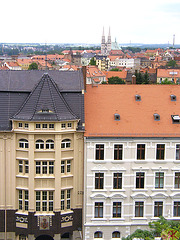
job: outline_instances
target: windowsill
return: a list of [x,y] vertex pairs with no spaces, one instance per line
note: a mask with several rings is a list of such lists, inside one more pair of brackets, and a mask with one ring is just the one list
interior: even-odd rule
[[16,177],[25,178],[29,178],[29,175],[23,175],[19,174],[17,175],[16,176]]
[[173,160],[174,163],[180,163],[180,160]]
[[56,214],[52,213],[54,212],[50,213],[45,212],[41,213],[43,212],[39,213],[36,212],[34,215],[35,216],[54,216]]
[[36,149],[35,152],[55,152],[55,149]]
[[155,189],[151,189],[151,191],[156,192],[162,192],[160,191],[166,192],[168,190],[163,188],[162,188],[159,188]]
[[105,189],[93,189],[92,192],[107,192],[107,190]]
[[127,190],[123,189],[110,189],[110,192],[125,192]]
[[66,175],[64,174],[62,175],[61,173],[61,178],[65,178],[72,177],[74,176],[71,174],[68,175],[67,173]]
[[20,151],[28,152],[29,150],[29,148],[19,148],[15,150]]
[[105,160],[93,160],[94,163],[99,163],[97,164],[102,163],[107,163],[109,161]]
[[175,192],[177,192],[175,191],[180,192],[180,188],[175,189],[174,187],[172,190],[171,188],[171,191]]
[[75,149],[69,148],[61,148],[61,151],[64,152],[69,151],[73,151]]
[[134,160],[134,162],[138,164],[139,163],[148,163],[148,161],[144,159],[145,160],[136,160],[138,159]]
[[125,160],[111,160],[111,163],[116,164],[125,163]]
[[70,214],[74,213],[73,212],[72,210],[66,210],[68,211],[61,210],[61,215]]
[[92,218],[91,221],[107,221],[107,219],[105,218]]
[[28,211],[24,211],[24,212],[20,210],[18,210],[14,213],[20,215],[28,215]]
[[152,162],[160,164],[158,163],[164,163],[162,164],[167,163],[167,161],[162,159],[163,160],[155,160]]
[[110,218],[109,221],[125,221],[125,219],[123,218]]
[[132,191],[137,192],[147,192],[149,190],[147,189],[132,189]]
[[135,217],[131,218],[131,220],[135,220],[140,221],[138,220],[142,221],[140,220],[145,220],[146,222],[147,218],[145,217]]
[[56,177],[54,175],[52,176],[44,174],[44,175],[35,176],[35,179],[37,179],[44,178],[42,179],[46,178],[50,179],[54,179]]

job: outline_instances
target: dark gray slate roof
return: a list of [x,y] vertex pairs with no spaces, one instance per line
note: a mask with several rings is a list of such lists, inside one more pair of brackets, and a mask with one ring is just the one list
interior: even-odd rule
[[[82,72],[65,72],[61,73],[57,71],[49,71],[48,74],[43,71],[0,71],[0,131],[4,131],[11,130],[11,123],[10,119],[29,121],[58,121],[80,119],[79,126],[79,130],[83,129],[82,124],[84,121],[84,96],[82,95],[83,83],[83,77]],[[53,79],[52,75],[54,76],[56,80]],[[49,109],[49,112],[45,111]]]
[[55,82],[50,77],[46,72],[42,77],[41,79],[22,106],[18,112],[18,113],[13,116],[12,119],[21,120],[32,121],[56,121],[71,120],[78,119],[78,118],[73,112],[61,94]]
[[0,70],[0,91],[23,91],[27,92],[28,91],[32,91],[32,89],[39,81],[44,73],[48,73],[51,77],[56,83],[61,91],[81,91],[83,87],[83,77],[81,71],[58,71],[52,70],[48,71],[38,70],[11,71],[7,70],[8,71]]

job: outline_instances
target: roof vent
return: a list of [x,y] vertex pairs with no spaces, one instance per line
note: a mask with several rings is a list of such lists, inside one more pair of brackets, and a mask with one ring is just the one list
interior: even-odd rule
[[116,113],[114,115],[114,120],[116,121],[120,121],[120,115]]
[[152,116],[154,116],[154,120],[157,121],[161,120],[160,119],[160,115],[156,113]]
[[141,96],[139,95],[135,95],[135,100],[137,101],[141,101]]
[[170,95],[171,101],[176,101],[176,96],[174,95]]
[[179,125],[180,121],[180,116],[178,115],[171,115],[173,123],[178,123]]

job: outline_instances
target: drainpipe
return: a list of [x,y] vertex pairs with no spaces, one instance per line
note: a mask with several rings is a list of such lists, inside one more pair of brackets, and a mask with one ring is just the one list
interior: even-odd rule
[[4,135],[4,160],[5,166],[4,164],[5,178],[5,214],[4,218],[5,226],[5,240],[7,240],[7,214],[6,199],[6,145],[7,137],[8,136]]

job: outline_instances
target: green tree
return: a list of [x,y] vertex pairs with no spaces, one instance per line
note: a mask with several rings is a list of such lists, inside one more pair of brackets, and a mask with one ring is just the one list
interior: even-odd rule
[[108,78],[108,84],[125,84],[125,81],[120,78],[116,76],[114,77]]
[[171,81],[166,78],[164,79],[166,80],[161,81],[160,85],[161,84],[165,84],[163,85],[167,84],[171,84],[170,85],[176,84],[175,83]]
[[136,84],[149,84],[149,75],[147,71],[143,74],[143,73],[137,71],[135,72],[136,80]]
[[89,65],[96,65],[96,59],[95,61],[94,56],[90,61]]
[[135,238],[148,240],[153,239],[154,239],[154,237],[152,233],[150,231],[146,230],[137,229],[134,233],[123,239],[124,240],[131,240]]
[[30,64],[28,70],[38,70],[38,64],[34,62]]
[[118,68],[113,68],[109,71],[123,71]]
[[172,67],[173,68],[177,66],[177,64],[175,60],[170,60],[167,64],[168,67]]

